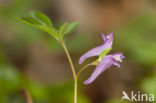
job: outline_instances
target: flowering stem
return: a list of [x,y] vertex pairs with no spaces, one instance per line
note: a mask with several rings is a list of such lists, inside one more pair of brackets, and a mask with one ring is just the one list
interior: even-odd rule
[[77,84],[76,73],[72,60],[67,48],[63,40],[62,43],[61,43],[64,49],[68,59],[72,72],[74,81],[74,103],[77,103]]
[[79,70],[76,77],[76,80],[78,80],[78,78],[81,72],[86,69],[86,68],[90,66],[95,65],[94,63],[90,63],[86,65]]
[[67,48],[64,41],[61,42],[61,43],[63,47],[67,57],[72,71],[74,82],[74,103],[77,103],[77,81],[80,74],[84,69],[92,65],[95,65],[94,62],[86,65],[80,69],[78,73],[76,75],[76,73],[72,60]]
[[77,103],[77,80],[75,78],[74,87],[74,103]]
[[63,40],[62,45],[63,47],[67,56],[69,62],[73,75],[74,81],[76,78],[76,74],[72,60],[67,48]]

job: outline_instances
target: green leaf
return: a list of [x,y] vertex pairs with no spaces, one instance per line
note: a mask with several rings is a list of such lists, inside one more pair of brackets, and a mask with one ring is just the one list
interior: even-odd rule
[[31,17],[21,18],[16,18],[19,20],[25,23],[41,30],[50,34],[58,40],[63,40],[66,35],[70,33],[74,30],[75,30],[75,29],[79,24],[78,22],[70,23],[72,24],[67,23],[63,24],[58,31],[53,25],[50,19],[44,14],[38,11],[33,11],[30,13]]
[[43,25],[35,19],[34,18],[26,17],[24,18],[16,18],[19,20],[25,23],[28,23],[34,25]]
[[50,34],[57,39],[58,37],[59,39],[59,36],[57,32],[56,33],[55,29],[44,26],[39,22],[35,19],[33,18],[27,17],[25,18],[16,18],[19,20],[29,25],[31,25],[31,26],[39,29]]
[[69,34],[76,29],[76,28],[79,24],[79,22],[76,22],[69,24],[68,27],[65,32],[63,37],[67,35],[68,34]]
[[62,39],[67,29],[68,29],[69,23],[65,23],[60,27],[59,32],[61,39]]
[[102,52],[99,56],[99,61],[101,61],[101,59],[113,48],[109,48],[107,49],[106,49],[103,51]]
[[43,26],[39,26],[35,28],[38,28],[50,34],[57,39],[58,37],[59,39],[59,36],[57,32],[56,33],[55,29]]
[[33,18],[40,22],[42,25],[50,27],[53,27],[53,25],[49,17],[42,13],[43,12],[36,11],[32,11],[30,14]]

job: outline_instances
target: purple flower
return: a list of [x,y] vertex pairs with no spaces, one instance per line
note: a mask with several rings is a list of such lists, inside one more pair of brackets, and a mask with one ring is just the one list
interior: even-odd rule
[[98,76],[108,68],[113,65],[117,66],[117,68],[120,68],[120,64],[118,63],[123,61],[121,60],[125,58],[122,53],[118,52],[120,53],[117,53],[109,55],[104,56],[97,66],[93,73],[91,75],[84,83],[85,84],[89,84],[93,82]]
[[79,64],[81,64],[88,58],[94,56],[98,56],[102,53],[101,52],[107,49],[112,48],[113,37],[113,33],[110,33],[110,34],[106,36],[103,34],[102,35],[103,40],[104,38],[104,43],[101,45],[94,48],[90,50],[86,53],[80,57],[79,62]]
[[80,57],[79,64],[82,64],[87,58],[95,56],[99,56],[99,59],[95,62],[98,62],[97,66],[94,71],[91,75],[84,83],[85,84],[89,84],[93,82],[98,76],[108,68],[113,65],[117,66],[117,68],[120,68],[120,66],[119,62],[122,62],[122,58],[123,59],[125,58],[121,52],[108,55],[106,55],[112,47],[113,39],[113,33],[110,33],[109,35],[105,37],[104,33],[103,35],[102,33],[102,38],[104,39],[104,43],[101,45],[94,48],[90,50],[86,53]]

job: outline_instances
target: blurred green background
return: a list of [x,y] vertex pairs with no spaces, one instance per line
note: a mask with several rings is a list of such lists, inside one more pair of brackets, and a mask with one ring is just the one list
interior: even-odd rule
[[[121,65],[122,69],[117,69],[113,66],[105,72],[92,84],[85,86],[82,83],[90,74],[94,68],[87,69],[81,76],[79,83],[78,103],[121,103],[122,92],[123,90],[129,93],[132,91],[141,91],[141,93],[147,93],[156,95],[156,4],[155,0],[144,0],[140,1],[130,0],[0,0],[0,103],[25,103],[24,96],[20,93],[21,88],[26,88],[30,93],[35,103],[73,103],[73,85],[71,73],[67,59],[61,46],[55,40],[45,33],[20,22],[14,18],[15,16],[20,17],[28,16],[28,13],[33,10],[37,10],[42,12],[49,16],[55,25],[55,26],[59,26],[65,22],[71,22],[76,21],[80,22],[80,25],[75,32],[74,32],[66,38],[66,42],[77,70],[83,66],[78,64],[79,57],[88,50],[97,45],[100,45],[103,41],[100,34],[104,32],[106,34],[110,32],[114,32],[114,41],[112,53],[120,51],[127,57]],[[86,63],[93,60],[94,58],[85,62]]]

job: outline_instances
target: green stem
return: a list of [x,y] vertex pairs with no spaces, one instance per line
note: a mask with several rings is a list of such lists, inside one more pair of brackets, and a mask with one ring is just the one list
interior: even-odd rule
[[69,62],[72,72],[74,80],[76,79],[76,74],[72,60],[67,48],[63,40],[62,45],[63,47],[67,56]]
[[72,71],[74,82],[74,103],[77,103],[77,81],[80,74],[84,69],[92,65],[95,65],[94,62],[86,65],[80,69],[78,73],[76,75],[76,73],[72,60],[68,50],[63,40],[61,43],[63,47],[67,57]]
[[63,47],[67,56],[72,72],[74,81],[74,103],[77,103],[77,86],[76,73],[72,60],[67,48],[64,42],[63,40],[62,45]]
[[78,72],[76,78],[77,81],[78,79],[78,78],[81,72],[87,68],[88,67],[93,65],[95,64],[91,63],[89,64],[88,64],[81,68]]
[[74,87],[74,103],[77,103],[77,80],[75,78]]

